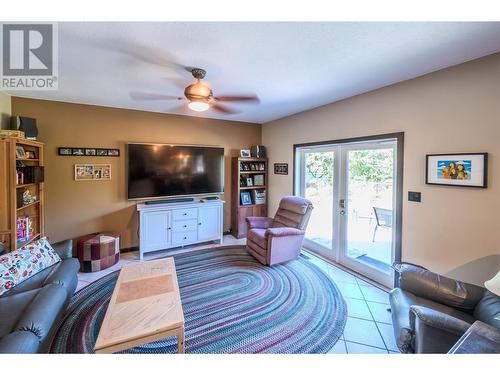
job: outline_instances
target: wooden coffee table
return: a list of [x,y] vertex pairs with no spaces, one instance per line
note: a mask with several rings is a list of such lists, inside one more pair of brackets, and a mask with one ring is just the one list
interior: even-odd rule
[[106,313],[95,346],[95,353],[113,353],[174,336],[178,336],[178,353],[184,353],[184,318],[174,261],[172,257],[161,259],[124,265],[121,270]]

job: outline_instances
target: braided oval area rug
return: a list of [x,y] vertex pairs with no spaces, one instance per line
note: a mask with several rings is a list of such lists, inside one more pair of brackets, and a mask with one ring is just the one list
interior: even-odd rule
[[[185,353],[324,353],[330,350],[342,334],[346,321],[346,304],[334,282],[318,267],[303,255],[297,260],[271,267],[262,265],[247,253],[244,247],[232,246],[197,251],[174,256],[185,319]],[[92,353],[119,271],[116,271],[94,282],[76,293],[71,301],[66,314],[52,343],[51,353]],[[175,353],[177,349],[176,338],[170,338],[121,352],[126,353]]]

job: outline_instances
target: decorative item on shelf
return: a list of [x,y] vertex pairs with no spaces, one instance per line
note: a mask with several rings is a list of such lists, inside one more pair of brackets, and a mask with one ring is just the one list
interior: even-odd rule
[[10,130],[0,129],[0,138],[20,138],[24,139],[25,138],[25,134],[23,131],[17,130]]
[[265,204],[266,202],[266,194],[265,190],[257,190],[257,189],[252,191],[253,199],[254,204],[258,205],[259,204]]
[[242,175],[240,175],[240,187],[244,187],[248,186],[246,184],[246,178]]
[[487,165],[488,153],[470,153],[468,154],[460,153],[458,154],[432,154],[426,155],[426,184],[435,185],[444,185],[466,187],[487,188]]
[[256,186],[260,186],[265,185],[264,176],[263,174],[256,174],[254,177],[254,185]]
[[112,157],[120,157],[120,150],[118,149],[93,148],[89,148],[81,147],[77,148],[73,147],[58,147],[58,156],[89,156]]
[[265,158],[266,156],[266,150],[265,146],[261,145],[253,145],[255,146],[251,146],[251,155],[252,157],[261,158]]
[[24,173],[22,171],[18,170],[16,172],[17,185],[23,185],[24,183]]
[[26,159],[26,155],[25,151],[23,147],[19,145],[17,145],[16,148],[16,158],[21,159]]
[[274,174],[284,175],[288,175],[288,163],[274,163]]
[[253,185],[253,181],[251,177],[247,177],[246,180],[246,186],[248,187],[252,187]]
[[74,169],[74,175],[75,181],[94,181],[111,180],[111,164],[75,164]]
[[32,235],[33,235],[32,222],[31,218],[28,216],[21,216],[16,219],[16,234],[17,242],[20,243],[24,242],[29,240]]
[[22,205],[20,206],[25,206],[33,203],[37,201],[37,196],[31,194],[29,190],[25,190],[22,194]]
[[250,192],[240,192],[240,195],[241,205],[252,205],[252,201]]
[[248,149],[241,149],[240,152],[240,157],[245,158],[250,158],[251,156],[251,151]]
[[35,140],[38,134],[37,124],[36,119],[32,118],[17,116],[13,116],[11,119],[11,129],[16,130],[23,131],[25,135],[26,139]]
[[35,159],[37,158],[35,152],[33,151],[25,151],[26,159]]
[[266,170],[265,163],[261,162],[241,162],[240,167],[240,171],[264,171]]

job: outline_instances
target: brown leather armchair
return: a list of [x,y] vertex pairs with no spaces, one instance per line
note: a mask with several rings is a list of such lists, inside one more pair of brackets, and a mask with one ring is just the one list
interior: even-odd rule
[[479,286],[451,279],[437,274],[416,265],[403,263],[399,268],[399,287],[392,290],[390,294],[391,311],[394,331],[397,345],[402,353],[447,353],[471,325],[474,321],[478,320],[500,329],[500,320],[495,319],[500,313],[500,297]]

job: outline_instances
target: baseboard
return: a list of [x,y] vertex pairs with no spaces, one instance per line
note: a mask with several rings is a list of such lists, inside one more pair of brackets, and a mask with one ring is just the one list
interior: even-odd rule
[[139,251],[139,247],[137,246],[131,246],[133,247],[122,248],[120,249],[120,253],[126,253],[128,252]]

